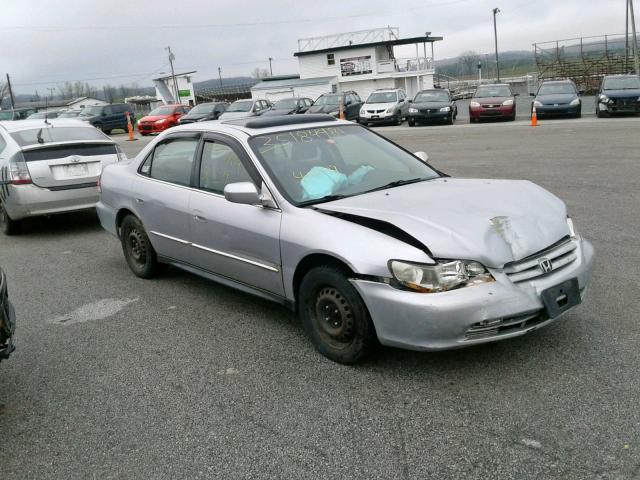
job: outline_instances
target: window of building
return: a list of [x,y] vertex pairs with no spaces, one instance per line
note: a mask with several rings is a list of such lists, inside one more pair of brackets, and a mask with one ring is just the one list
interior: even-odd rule
[[327,54],[327,65],[335,65],[335,59],[334,54]]

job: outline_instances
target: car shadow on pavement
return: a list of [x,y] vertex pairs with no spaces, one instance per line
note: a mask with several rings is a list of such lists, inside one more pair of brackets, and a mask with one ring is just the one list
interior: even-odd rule
[[87,211],[68,213],[42,217],[34,217],[23,220],[21,226],[20,236],[28,236],[32,235],[45,236],[56,236],[61,235],[85,233],[102,230],[98,217],[94,209]]

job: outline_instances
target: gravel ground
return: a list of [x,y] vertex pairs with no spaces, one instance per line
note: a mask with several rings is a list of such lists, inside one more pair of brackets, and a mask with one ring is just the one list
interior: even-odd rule
[[[521,122],[443,127],[390,127],[377,130],[411,150],[427,150],[434,166],[457,177],[528,178],[564,198],[580,232],[595,243],[598,264],[585,304],[549,327],[514,340],[452,352],[420,353],[383,348],[374,359],[353,368],[334,364],[313,351],[296,318],[284,308],[174,269],[153,282],[139,279],[129,272],[117,241],[101,230],[94,214],[87,213],[30,221],[23,236],[0,239],[0,263],[8,275],[11,297],[18,314],[18,351],[0,366],[0,475],[4,478],[36,479],[177,478],[480,479],[640,479],[640,347],[637,261],[640,248],[639,119],[544,121],[536,130]],[[131,156],[149,140],[126,142],[124,135],[116,135]]]

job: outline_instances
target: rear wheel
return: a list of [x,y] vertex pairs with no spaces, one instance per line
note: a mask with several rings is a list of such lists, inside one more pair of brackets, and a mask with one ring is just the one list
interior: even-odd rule
[[408,124],[410,127],[414,127],[415,125],[415,120],[413,118],[409,118],[408,120]]
[[157,259],[157,255],[148,237],[140,220],[132,215],[128,215],[122,222],[121,231],[121,242],[125,258],[130,268],[136,276],[147,279],[152,278],[160,273],[166,268],[166,265],[159,263]]
[[402,117],[400,113],[399,113],[397,117],[394,122],[394,123],[396,126],[400,126],[402,123]]
[[15,235],[20,233],[21,222],[16,220],[12,220],[9,216],[4,207],[2,200],[0,200],[0,230],[6,235]]
[[361,297],[349,281],[345,272],[335,266],[321,266],[310,270],[303,279],[299,289],[299,313],[305,330],[317,350],[326,357],[338,363],[351,364],[358,362],[371,352],[377,344],[376,334],[366,307]]

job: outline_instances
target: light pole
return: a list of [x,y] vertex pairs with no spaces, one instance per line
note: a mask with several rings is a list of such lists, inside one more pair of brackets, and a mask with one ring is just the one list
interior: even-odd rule
[[171,51],[171,49],[169,45],[166,49],[169,53],[168,58],[170,63],[172,80],[176,103],[181,103],[179,96],[179,92],[175,75],[174,67],[173,62],[175,60],[175,56]]
[[270,71],[270,75],[272,78],[273,74],[272,67],[272,62],[273,58],[271,57],[269,57],[268,59],[269,61]]
[[495,7],[497,8],[493,8],[493,17],[494,29],[495,49],[496,65],[497,79],[498,83],[500,80],[499,60],[498,53],[497,33],[496,20],[496,14],[501,12],[500,8]]

